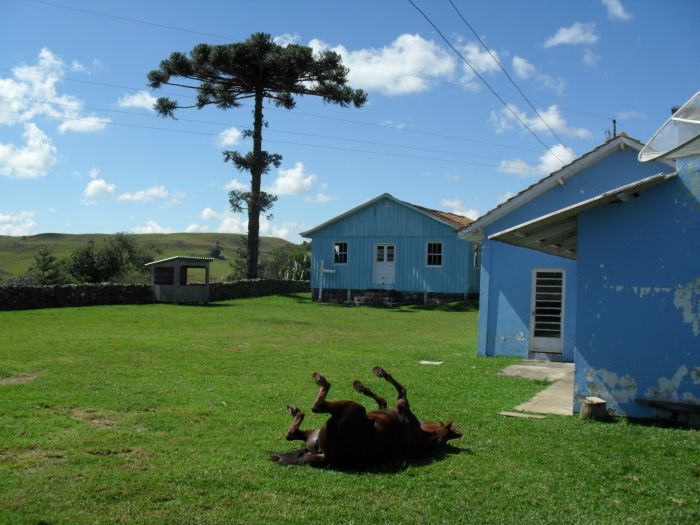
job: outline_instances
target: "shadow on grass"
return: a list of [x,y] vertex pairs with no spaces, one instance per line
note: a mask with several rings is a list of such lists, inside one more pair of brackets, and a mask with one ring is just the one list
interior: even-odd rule
[[[301,466],[323,470],[329,470],[357,475],[370,473],[380,475],[401,473],[410,467],[417,467],[424,466],[443,461],[454,455],[463,454],[475,454],[470,448],[459,447],[447,444],[441,452],[431,457],[412,460],[400,460],[373,465],[354,467],[335,467],[331,466],[315,467],[310,465],[280,464],[283,466]],[[282,455],[296,455],[300,457],[306,449],[300,449],[287,453],[279,453]]]

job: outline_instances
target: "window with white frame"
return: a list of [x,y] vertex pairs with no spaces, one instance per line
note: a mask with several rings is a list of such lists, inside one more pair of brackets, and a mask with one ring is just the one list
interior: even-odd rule
[[429,242],[427,245],[427,266],[439,267],[442,266],[443,253],[442,248],[442,243],[438,243]]
[[334,264],[347,264],[348,256],[348,242],[334,242]]

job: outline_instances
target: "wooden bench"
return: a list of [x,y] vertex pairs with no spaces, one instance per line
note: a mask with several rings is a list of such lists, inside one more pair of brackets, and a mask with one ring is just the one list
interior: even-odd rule
[[690,414],[689,425],[693,427],[697,427],[700,426],[700,404],[687,402],[664,400],[637,398],[636,397],[635,402],[655,408],[669,411],[673,414],[671,418],[674,422],[678,420],[681,413]]

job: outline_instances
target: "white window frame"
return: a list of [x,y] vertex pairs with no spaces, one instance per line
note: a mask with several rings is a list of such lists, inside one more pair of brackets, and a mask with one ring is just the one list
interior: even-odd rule
[[[427,241],[425,247],[425,266],[428,268],[442,268],[444,263],[444,255],[445,257],[444,248],[444,243],[441,241]],[[440,245],[440,265],[433,264],[429,264],[429,260],[430,256],[429,247],[432,244],[436,244]],[[439,254],[431,254],[434,256]]]
[[[349,261],[349,242],[345,241],[334,241],[333,246],[333,265],[347,265]],[[339,244],[345,244],[345,262],[336,262],[336,246]],[[338,254],[343,253],[339,251]]]

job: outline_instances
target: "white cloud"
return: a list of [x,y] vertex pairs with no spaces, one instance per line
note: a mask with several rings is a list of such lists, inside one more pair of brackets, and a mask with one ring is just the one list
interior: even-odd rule
[[502,160],[498,169],[503,172],[520,176],[541,175],[549,174],[559,169],[574,160],[575,156],[573,151],[559,144],[552,147],[539,158],[537,164],[532,165],[521,159]]
[[509,200],[516,195],[512,192],[506,192],[503,194],[498,196],[497,203],[497,205],[503,204],[505,202]]
[[[542,120],[535,115],[529,116],[512,103],[508,105],[520,119],[535,132],[548,132],[546,124],[557,133],[576,138],[587,138],[591,136],[591,132],[587,129],[569,127],[567,121],[561,114],[557,105],[552,105],[545,110],[537,110]],[[502,108],[499,112],[492,111],[489,121],[494,127],[496,132],[500,134],[517,126],[522,126],[510,110],[506,108]]]
[[627,21],[633,18],[633,16],[625,10],[620,0],[601,0],[607,11],[608,17],[613,20]]
[[[247,233],[247,216],[243,214],[235,214],[229,211],[221,213],[207,207],[202,211],[201,216],[203,220],[220,221],[216,231],[220,233],[239,233],[243,234]],[[280,226],[275,225],[265,217],[260,217],[260,235],[278,237],[290,240],[298,234],[303,229],[303,225],[294,222],[284,223]],[[200,226],[201,231],[206,231],[207,226]]]
[[32,66],[19,66],[12,69],[12,78],[0,78],[0,92],[5,98],[0,98],[0,124],[13,124],[31,121],[39,115],[63,120],[58,128],[61,133],[66,131],[89,132],[103,129],[111,119],[83,114],[84,102],[73,96],[58,93],[57,85],[65,74],[65,63],[47,48],[43,48],[38,55],[37,64]]
[[148,220],[146,226],[138,226],[133,228],[132,231],[133,233],[142,234],[167,233],[173,233],[173,230],[169,228],[161,226],[152,220]]
[[188,225],[186,229],[184,230],[188,233],[197,233],[208,232],[209,230],[208,226],[204,225],[205,226],[201,226],[195,223],[191,223],[193,224]]
[[589,47],[584,50],[584,54],[582,60],[583,63],[588,66],[594,66],[598,64],[601,58],[599,54],[594,53]]
[[15,214],[10,213],[6,214],[0,212],[0,235],[11,236],[17,236],[30,235],[33,231],[37,224],[34,220],[36,213],[32,211],[22,211]]
[[125,95],[119,98],[117,103],[119,107],[126,108],[140,108],[150,110],[152,111],[157,99],[145,90],[142,90],[132,95]]
[[[491,55],[478,44],[475,42],[470,42],[460,46],[460,50],[462,54],[477,72],[481,74],[500,71],[500,67],[493,57],[500,62],[500,59],[497,52],[493,49],[489,50]],[[476,76],[474,72],[465,62],[462,66],[463,70],[463,75],[460,81],[467,88],[471,90],[476,90],[481,89],[481,83],[474,80]]]
[[88,174],[90,179],[97,179],[100,173],[100,169],[95,167],[94,167],[90,169]]
[[533,79],[541,87],[549,90],[559,95],[562,95],[565,87],[565,81],[561,78],[555,78],[545,74],[538,70],[534,65],[524,58],[516,55],[512,60],[512,66],[516,77],[525,80]]
[[379,122],[379,125],[383,127],[387,127],[396,129],[401,130],[405,128],[407,125],[403,122],[395,122],[391,120],[386,120]]
[[480,216],[478,210],[466,208],[463,202],[459,199],[455,199],[443,198],[441,201],[441,206],[445,207],[445,211],[470,218],[470,219],[474,220]]
[[169,193],[163,185],[159,186],[154,186],[147,189],[134,192],[126,192],[119,195],[117,200],[136,202],[149,202],[155,199],[168,199]]
[[563,27],[558,30],[556,34],[546,40],[544,44],[545,49],[561,45],[577,45],[582,44],[591,45],[596,43],[599,39],[596,33],[596,23],[584,23],[576,22],[569,27]]
[[242,136],[242,132],[235,127],[232,127],[225,130],[218,134],[216,139],[218,146],[222,147],[235,145],[239,143]]
[[354,87],[389,95],[400,95],[419,92],[429,89],[433,81],[452,78],[456,69],[456,61],[449,53],[434,42],[423,38],[417,34],[402,34],[390,44],[382,48],[362,49],[351,51],[340,45],[331,48],[328,44],[317,39],[312,40],[308,45],[316,52],[331,50],[341,55],[344,65],[349,68],[349,83]]
[[283,47],[285,47],[291,44],[298,44],[301,38],[298,33],[287,33],[273,37],[273,42]]
[[312,195],[307,195],[305,198],[305,202],[312,204],[319,204],[328,202],[337,199],[337,197],[325,194],[326,193],[317,193]]
[[525,59],[516,55],[512,58],[512,64],[516,77],[523,79],[530,79],[536,72],[535,66]]
[[74,59],[71,63],[70,67],[71,71],[76,72],[84,72],[86,71],[86,67],[78,61]]
[[649,118],[646,114],[640,111],[636,110],[631,110],[629,111],[624,111],[617,113],[616,118],[621,121],[624,120],[637,119],[641,119],[643,120]]
[[13,144],[0,143],[0,175],[16,178],[38,178],[46,175],[48,169],[57,162],[56,149],[47,135],[33,123],[26,123],[23,135],[25,146],[18,147]]
[[303,193],[307,193],[311,191],[317,179],[315,175],[305,173],[303,163],[297,162],[293,167],[288,169],[280,168],[278,177],[266,191],[279,195],[297,195]]
[[201,213],[201,218],[205,220],[222,220],[226,217],[225,213],[221,214],[217,212],[211,208],[207,207]]
[[97,199],[109,198],[114,196],[116,192],[116,185],[107,182],[105,179],[95,178],[90,180],[82,193],[87,197]]
[[233,179],[225,185],[224,189],[228,191],[235,191],[233,190],[242,191],[249,191],[249,185],[240,181]]

